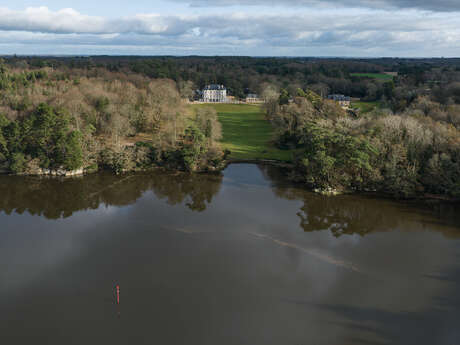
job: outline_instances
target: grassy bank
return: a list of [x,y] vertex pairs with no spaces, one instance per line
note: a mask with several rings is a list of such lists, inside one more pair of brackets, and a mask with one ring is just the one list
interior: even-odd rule
[[192,105],[193,108],[200,107],[212,107],[217,111],[219,120],[222,125],[223,137],[221,142],[224,149],[228,149],[232,152],[230,156],[231,159],[270,159],[284,161],[290,161],[292,157],[291,151],[277,149],[272,143],[273,135],[273,129],[258,105],[232,104],[201,104],[199,105]]
[[367,102],[361,101],[354,101],[356,102],[351,102],[351,107],[359,109],[362,113],[367,113],[379,107],[380,105],[378,101]]

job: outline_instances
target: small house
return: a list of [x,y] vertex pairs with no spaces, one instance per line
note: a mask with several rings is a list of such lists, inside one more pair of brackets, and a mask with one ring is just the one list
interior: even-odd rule
[[246,103],[260,103],[264,101],[256,94],[251,93],[246,96]]
[[336,102],[340,104],[339,105],[345,108],[346,108],[350,107],[351,99],[350,97],[340,94],[332,94],[327,96],[327,98]]

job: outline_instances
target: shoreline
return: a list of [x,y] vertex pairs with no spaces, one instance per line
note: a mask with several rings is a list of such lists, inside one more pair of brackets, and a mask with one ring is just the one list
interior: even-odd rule
[[[432,201],[439,202],[460,203],[460,199],[446,196],[428,193],[421,195],[408,198],[395,198],[390,194],[385,192],[369,191],[370,192],[362,191],[355,191],[351,190],[339,191],[331,189],[332,190],[322,190],[309,188],[304,184],[290,180],[286,175],[287,180],[316,194],[327,196],[354,195],[373,197],[389,200],[408,202],[428,202]],[[292,169],[296,166],[291,163],[281,161],[264,159],[230,159],[225,162],[223,170],[222,171],[232,164],[257,164],[268,165],[284,169]]]
[[281,168],[294,168],[295,165],[291,163],[276,160],[264,159],[229,159],[224,162],[224,167],[221,169],[224,170],[230,165],[233,164],[256,164],[269,165]]
[[[290,182],[313,193],[326,196],[354,195],[361,196],[379,198],[389,200],[407,202],[437,202],[460,203],[460,199],[446,196],[427,193],[423,195],[414,196],[409,198],[395,198],[389,193],[373,191],[355,191],[351,190],[339,191],[334,189],[324,190],[307,188],[309,187],[304,184],[290,180],[286,174],[286,179]],[[188,172],[192,174],[196,173],[201,174],[212,174],[222,172],[229,166],[233,164],[244,164],[267,165],[282,169],[292,169],[296,166],[292,163],[275,160],[265,159],[227,159],[223,163],[221,168],[214,170],[203,170]],[[70,172],[59,174],[54,174],[49,170],[44,170],[43,173],[21,174],[13,174],[4,169],[0,169],[0,175],[31,177],[40,177],[66,179],[83,177],[87,175],[103,172],[105,170],[87,171],[83,169],[78,169],[78,174]],[[177,169],[170,169],[160,166],[155,166],[149,168],[122,172],[122,174],[129,173],[143,172],[151,170],[162,170],[188,173]]]

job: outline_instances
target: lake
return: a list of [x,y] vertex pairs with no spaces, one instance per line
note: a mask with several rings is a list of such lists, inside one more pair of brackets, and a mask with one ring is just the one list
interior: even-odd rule
[[[362,196],[327,197],[314,194],[288,182],[277,168],[236,163],[217,175],[156,172],[116,176],[104,173],[63,180],[29,177],[0,176],[0,344],[198,344],[202,345],[259,344],[305,345],[310,344],[460,344],[460,207],[454,204],[432,203],[420,205]],[[116,302],[116,285],[120,287],[120,304]]]

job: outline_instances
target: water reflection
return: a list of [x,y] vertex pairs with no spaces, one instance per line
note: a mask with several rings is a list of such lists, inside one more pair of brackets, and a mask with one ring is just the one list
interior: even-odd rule
[[305,232],[328,230],[336,237],[355,234],[363,236],[375,232],[389,231],[399,229],[419,231],[421,226],[425,228],[435,229],[451,237],[460,237],[460,231],[451,227],[460,225],[460,204],[434,201],[425,203],[415,202],[396,202],[392,200],[362,196],[350,195],[344,195],[329,197],[307,192],[298,186],[289,185],[281,170],[266,166],[259,166],[264,176],[272,181],[272,187],[274,192],[278,197],[293,200],[301,200],[303,204],[297,214],[300,219],[300,226]]
[[[27,212],[33,215],[42,215],[49,219],[67,218],[77,211],[97,208],[102,204],[108,206],[126,206],[134,203],[147,191],[153,192],[157,198],[165,200],[170,205],[185,204],[190,210],[198,212],[205,211],[221,188],[223,178],[222,174],[189,174],[158,171],[149,173],[125,175],[121,177],[106,173],[64,180],[45,178],[0,176],[0,210],[8,214],[14,212],[20,214]],[[276,196],[283,199],[301,201],[302,205],[297,212],[300,226],[305,232],[329,230],[335,237],[356,234],[363,236],[370,233],[403,229],[407,231],[420,230],[420,226],[435,229],[451,237],[460,237],[460,232],[453,227],[460,225],[460,205],[450,203],[414,204],[361,196],[346,196],[327,197],[312,193],[289,182],[283,170],[266,165],[257,166]],[[250,174],[245,174],[245,169],[239,169],[238,182],[250,185],[259,184],[263,182]]]
[[49,219],[68,218],[76,211],[92,209],[96,209],[102,204],[109,206],[126,206],[134,203],[147,191],[151,191],[160,199],[165,199],[169,205],[174,205],[185,202],[189,209],[200,212],[205,210],[207,204],[211,203],[212,199],[220,189],[222,181],[222,174],[195,174],[156,172],[146,174],[134,174],[121,177],[106,173],[89,175],[81,178],[62,179],[30,177],[0,176],[0,210],[8,214],[15,212],[19,214],[27,212],[33,215],[42,215]]
[[[290,184],[279,170],[264,166],[232,165],[222,175],[192,175],[159,173],[118,176],[102,174],[64,181],[30,178],[0,177],[0,242],[0,340],[2,344],[64,344],[71,337],[73,344],[83,344],[94,338],[101,344],[245,344],[318,344],[331,345],[354,344],[459,344],[460,300],[460,241],[458,237],[457,214],[455,209],[419,206],[356,196],[322,197]],[[113,295],[115,286],[120,284],[122,316],[118,318]]]
[[331,312],[335,314],[345,321],[337,321],[338,324],[354,333],[354,338],[350,338],[351,343],[358,344],[365,344],[369,341],[357,337],[355,333],[369,333],[377,335],[380,339],[384,339],[385,343],[394,344],[457,344],[460,338],[460,330],[458,326],[460,322],[460,298],[457,293],[460,287],[460,269],[457,267],[449,269],[440,276],[426,276],[430,279],[438,280],[442,283],[449,282],[449,289],[443,291],[443,295],[436,295],[429,302],[433,304],[428,308],[429,312],[425,311],[403,311],[387,310],[370,306],[353,306],[345,304],[301,303],[306,307]]

